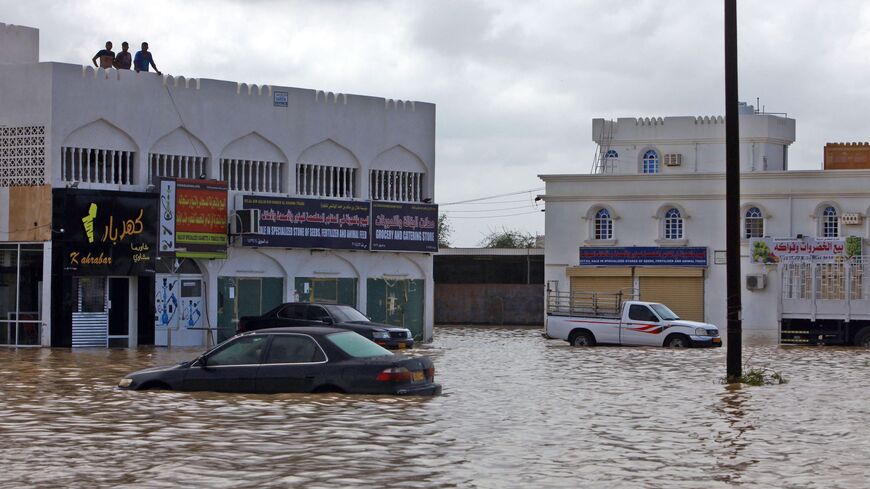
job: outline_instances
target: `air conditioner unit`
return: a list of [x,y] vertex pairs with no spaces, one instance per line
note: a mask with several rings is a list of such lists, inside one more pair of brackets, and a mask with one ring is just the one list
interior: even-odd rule
[[756,274],[752,275],[746,275],[746,288],[749,290],[763,290],[766,286],[766,275],[762,274]]
[[857,225],[861,223],[863,217],[860,213],[854,212],[849,213],[844,213],[840,218],[840,222],[845,225]]
[[665,166],[679,166],[683,164],[683,155],[678,153],[665,154]]
[[256,234],[260,234],[260,209],[241,209],[235,211],[230,223],[230,233],[234,235]]

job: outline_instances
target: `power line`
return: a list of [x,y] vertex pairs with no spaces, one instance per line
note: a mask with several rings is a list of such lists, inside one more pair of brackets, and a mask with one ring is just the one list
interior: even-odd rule
[[[492,205],[510,203],[526,202],[530,202],[533,200],[530,198],[525,198],[527,199],[509,200],[500,201],[482,202],[467,202],[466,205]],[[439,204],[442,205],[452,205],[450,204]]]
[[515,195],[540,191],[544,190],[544,188],[535,188],[531,189],[501,194],[460,201],[439,204],[440,206],[444,206],[462,204],[482,201],[491,199],[495,198],[504,197]]
[[518,213],[502,215],[478,216],[450,216],[449,219],[485,219],[506,217],[510,217],[535,214],[540,213],[540,209],[535,211],[522,213]]
[[491,212],[498,212],[512,210],[521,209],[525,209],[536,208],[529,203],[529,204],[523,206],[519,206],[502,208],[489,208],[485,209],[463,210],[444,210],[443,213],[468,213]]

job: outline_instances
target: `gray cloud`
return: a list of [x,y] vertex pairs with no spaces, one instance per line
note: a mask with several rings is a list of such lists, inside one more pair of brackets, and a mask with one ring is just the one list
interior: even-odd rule
[[[436,200],[446,202],[539,187],[538,173],[588,173],[595,148],[591,141],[591,119],[642,116],[711,115],[724,113],[722,2],[689,0],[463,1],[285,1],[257,0],[114,2],[110,10],[100,1],[74,2],[0,0],[1,21],[41,28],[42,59],[85,64],[106,39],[150,42],[157,63],[164,72],[189,76],[286,85],[432,102],[438,105]],[[798,141],[791,147],[791,168],[820,168],[824,143],[835,141],[860,141],[870,139],[862,108],[870,102],[866,54],[870,45],[870,7],[859,1],[771,0],[739,3],[740,95],[752,104],[758,96],[768,111],[785,112],[797,119]],[[529,214],[498,219],[458,219],[474,213],[455,213],[456,245],[474,245],[489,230],[509,226],[543,233],[543,214],[535,210],[527,193]],[[456,207],[446,209],[511,208],[518,204]],[[521,211],[492,211],[494,216]]]

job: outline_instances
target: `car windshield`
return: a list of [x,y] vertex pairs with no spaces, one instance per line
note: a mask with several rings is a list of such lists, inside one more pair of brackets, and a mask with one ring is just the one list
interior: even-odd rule
[[327,335],[327,338],[336,346],[344,352],[349,355],[356,358],[364,358],[384,356],[391,356],[394,354],[355,332],[341,332]]
[[652,309],[660,316],[662,320],[679,320],[680,318],[672,311],[666,306],[662,304],[651,304]]
[[324,306],[337,322],[368,322],[369,320],[367,317],[353,307],[344,305],[331,305],[327,306]]

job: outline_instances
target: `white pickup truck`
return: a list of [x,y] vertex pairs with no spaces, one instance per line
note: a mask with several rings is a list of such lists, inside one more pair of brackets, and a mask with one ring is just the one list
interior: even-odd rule
[[593,346],[597,344],[607,344],[633,346],[698,347],[719,347],[723,345],[716,325],[706,323],[682,320],[666,306],[660,303],[637,301],[621,301],[621,294],[614,294],[618,299],[593,301],[594,307],[577,307],[576,297],[569,300],[565,308],[565,301],[554,300],[548,296],[548,311],[545,326],[544,337],[564,340],[575,346]]

